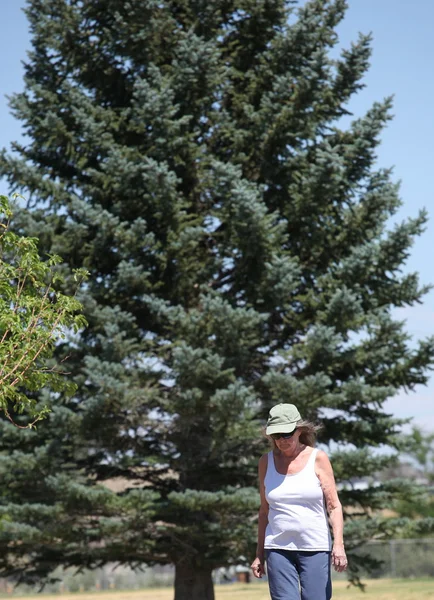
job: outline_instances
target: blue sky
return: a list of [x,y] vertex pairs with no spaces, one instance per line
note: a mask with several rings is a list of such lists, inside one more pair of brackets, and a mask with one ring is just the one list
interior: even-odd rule
[[[395,179],[401,181],[402,208],[397,216],[398,221],[416,215],[423,206],[429,211],[430,219],[426,232],[416,242],[406,268],[420,273],[421,282],[434,284],[434,193],[431,176],[434,172],[434,119],[433,115],[434,81],[432,66],[434,59],[434,37],[432,33],[434,18],[434,2],[429,0],[350,0],[346,19],[338,28],[340,43],[344,48],[357,39],[358,32],[373,33],[373,53],[370,70],[364,80],[366,87],[352,101],[349,107],[355,117],[363,115],[373,102],[394,94],[394,119],[382,135],[382,143],[378,150],[378,165],[384,167],[394,167]],[[0,5],[0,68],[2,85],[0,99],[0,147],[8,146],[11,141],[20,139],[20,125],[10,116],[5,95],[21,90],[23,86],[21,61],[26,58],[26,52],[30,47],[27,23],[21,9],[26,3],[22,0],[3,0]],[[420,388],[410,394],[402,393],[387,402],[386,410],[398,417],[412,417],[415,423],[429,430],[434,430],[434,376],[428,386]],[[407,321],[407,329],[415,340],[434,334],[434,290],[425,297],[423,305],[396,311],[396,316]],[[4,182],[0,182],[0,194],[9,192]]]

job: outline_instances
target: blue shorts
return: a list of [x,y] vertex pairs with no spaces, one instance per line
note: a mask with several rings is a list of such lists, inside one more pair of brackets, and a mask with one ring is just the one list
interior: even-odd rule
[[271,600],[330,600],[332,595],[331,572],[331,553],[323,551],[294,551],[266,549],[267,571]]

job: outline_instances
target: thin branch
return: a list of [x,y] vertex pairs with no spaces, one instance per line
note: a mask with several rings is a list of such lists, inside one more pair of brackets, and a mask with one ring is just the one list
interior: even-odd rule
[[6,408],[2,408],[4,409],[0,409],[4,411],[6,417],[16,428],[21,429],[29,429],[33,427],[38,421],[42,420],[43,416],[38,416],[30,423],[24,426],[19,424],[15,422],[11,416]]
[[[46,348],[48,344],[52,339],[52,335],[53,335],[61,319],[64,315],[63,311],[58,316],[51,329],[48,333],[47,341],[41,345],[36,353],[31,360],[29,366],[25,368],[22,372],[23,375],[27,371],[30,366],[38,357],[44,348]],[[5,382],[6,379],[16,372],[24,360],[31,352],[34,348],[30,348],[28,352],[24,354],[12,370],[7,375],[0,378],[0,384]]]

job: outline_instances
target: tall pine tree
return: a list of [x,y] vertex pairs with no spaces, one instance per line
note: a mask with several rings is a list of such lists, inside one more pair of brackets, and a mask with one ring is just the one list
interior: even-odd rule
[[[400,422],[383,410],[384,401],[399,391],[425,382],[434,357],[433,339],[412,346],[402,323],[393,319],[392,308],[417,304],[426,290],[415,275],[402,273],[413,239],[424,230],[425,213],[390,228],[387,224],[400,205],[399,192],[388,171],[375,167],[375,149],[389,116],[391,100],[379,103],[345,129],[339,124],[368,67],[371,39],[363,35],[336,60],[332,52],[346,7],[345,0],[315,0],[299,5],[279,0],[27,0],[33,47],[25,68],[25,91],[11,98],[11,107],[27,133],[26,141],[1,155],[0,173],[29,198],[29,211],[21,216],[20,227],[40,239],[41,250],[62,255],[65,274],[82,265],[92,273],[82,295],[88,328],[58,348],[58,360],[69,356],[68,368],[79,390],[72,399],[50,398],[54,413],[37,433],[20,433],[2,422],[0,472],[3,481],[0,571],[21,574],[28,581],[47,575],[57,564],[91,567],[111,561],[132,564],[173,563],[176,567],[175,600],[212,600],[212,569],[251,557],[255,543],[256,463],[265,445],[259,431],[271,404],[294,401],[304,417],[324,423],[321,443],[334,447],[333,460],[338,482],[371,474],[392,459],[371,453],[378,446],[396,447]],[[391,504],[401,488],[391,482],[368,490],[342,492],[344,505],[353,505],[346,539],[354,545],[371,535],[386,536],[392,525],[371,512]],[[114,491],[107,481],[123,481],[123,491]]]

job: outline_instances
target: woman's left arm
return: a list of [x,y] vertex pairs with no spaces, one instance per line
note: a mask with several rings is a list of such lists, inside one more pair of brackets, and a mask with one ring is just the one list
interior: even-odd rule
[[325,452],[319,450],[316,457],[315,466],[316,473],[320,481],[326,502],[327,510],[329,515],[333,533],[332,563],[336,571],[341,572],[347,569],[347,559],[344,546],[343,533],[343,515],[342,506],[339,500],[333,470],[329,458]]

